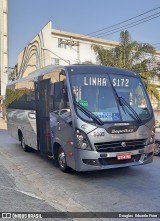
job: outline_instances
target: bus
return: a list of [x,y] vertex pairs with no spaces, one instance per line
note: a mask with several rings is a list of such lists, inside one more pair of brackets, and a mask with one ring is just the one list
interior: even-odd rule
[[55,66],[51,65],[42,69],[32,72],[28,76],[9,83],[6,89],[6,96],[7,124],[9,133],[15,138],[19,140],[24,151],[28,151],[30,147],[38,151],[41,155],[45,155],[53,158],[63,172],[67,172],[71,168],[77,171],[85,171],[100,170],[112,168],[126,167],[145,164],[149,163],[153,161],[153,157],[155,137],[155,122],[153,110],[144,84],[141,79],[140,75],[131,71],[110,67],[94,65],[83,65]]

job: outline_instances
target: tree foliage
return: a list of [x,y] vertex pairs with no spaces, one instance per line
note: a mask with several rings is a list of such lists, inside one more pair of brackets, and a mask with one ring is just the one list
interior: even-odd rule
[[158,74],[154,71],[149,69],[151,63],[152,64],[155,60],[154,56],[155,54],[155,49],[152,45],[145,43],[140,43],[136,41],[132,41],[129,33],[127,30],[121,32],[120,35],[119,45],[114,48],[108,50],[100,46],[94,45],[93,48],[97,56],[97,58],[99,62],[99,64],[109,66],[125,69],[140,73],[148,86],[148,90],[149,96],[154,96],[158,101],[160,98],[159,93],[155,85],[149,84],[148,78],[149,79],[150,79],[156,75],[158,76]]
[[130,35],[128,31],[122,31],[120,34],[120,38],[119,45],[112,49],[108,50],[102,47],[98,46],[97,45],[93,46],[95,52],[96,52],[98,60],[99,60],[100,64],[104,65],[117,67],[132,70],[138,65],[144,68],[147,66],[145,65],[154,60],[154,58],[155,50],[153,46],[149,44],[143,43],[139,43],[136,41],[132,41]]

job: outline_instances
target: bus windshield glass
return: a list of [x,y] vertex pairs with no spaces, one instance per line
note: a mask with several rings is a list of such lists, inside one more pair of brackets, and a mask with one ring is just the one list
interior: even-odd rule
[[91,113],[98,117],[101,121],[106,122],[125,122],[136,121],[137,118],[143,121],[149,119],[151,116],[151,107],[143,85],[142,84],[139,78],[126,75],[112,74],[82,74],[77,74],[71,74],[70,81],[73,99],[79,105],[75,105],[77,113],[82,119],[86,121],[93,122],[93,117],[91,117],[79,108],[77,107],[80,105]]

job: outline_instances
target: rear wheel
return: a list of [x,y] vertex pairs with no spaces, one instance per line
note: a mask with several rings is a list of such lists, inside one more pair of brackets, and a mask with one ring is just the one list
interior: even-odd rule
[[60,147],[59,146],[58,155],[57,157],[59,168],[62,170],[60,171],[67,172],[69,171],[69,167],[67,166],[66,157],[64,150]]
[[28,147],[25,143],[25,141],[22,133],[21,135],[21,145],[22,149],[26,152],[28,151]]
[[156,156],[158,156],[160,153],[160,142],[155,141],[154,154]]

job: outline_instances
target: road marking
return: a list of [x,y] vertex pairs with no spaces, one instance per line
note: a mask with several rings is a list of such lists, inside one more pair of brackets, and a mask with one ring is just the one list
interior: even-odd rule
[[7,189],[9,189],[20,193],[24,194],[33,198],[37,198],[36,199],[45,201],[45,200],[37,196],[33,193],[31,193],[19,190],[15,188],[8,187],[1,185],[0,186],[1,187]]

